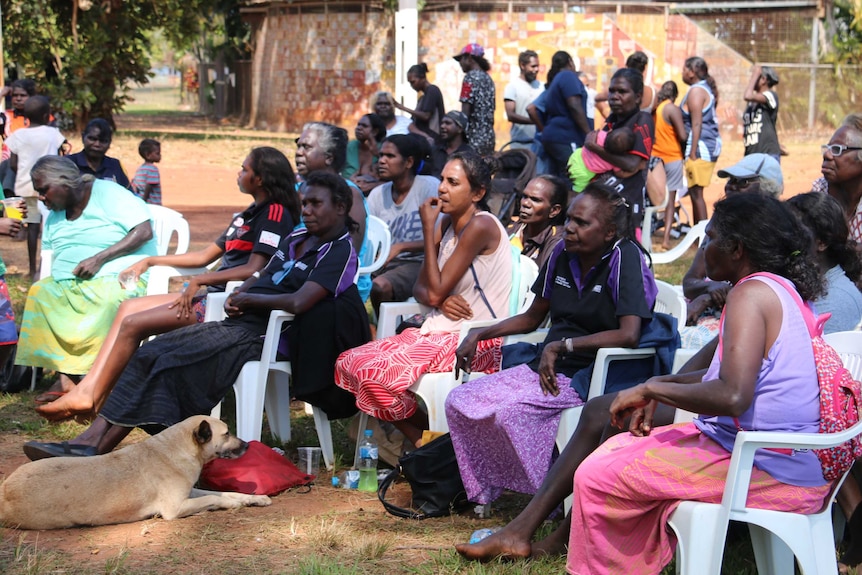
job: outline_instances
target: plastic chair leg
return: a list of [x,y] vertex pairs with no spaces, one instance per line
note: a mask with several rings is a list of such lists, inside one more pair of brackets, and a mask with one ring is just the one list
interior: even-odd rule
[[247,362],[242,369],[234,385],[236,396],[237,436],[246,441],[260,441],[264,405],[265,389],[257,384],[256,379],[258,371],[258,362]]
[[676,569],[677,575],[720,575],[726,535],[727,523],[726,515],[722,518],[723,512],[720,505],[684,501],[679,506],[670,519],[668,523],[678,537]]
[[273,435],[284,443],[291,440],[291,420],[290,403],[291,399],[289,386],[290,382],[290,375],[284,372],[270,370],[268,378],[265,395],[265,409],[270,429]]
[[331,428],[330,422],[325,412],[321,408],[313,407],[313,415],[323,457],[327,470],[333,469],[334,465],[334,453]]
[[221,419],[221,402],[219,402],[211,411],[210,416],[217,419]]
[[776,575],[788,573],[794,573],[794,553],[777,535],[758,525],[748,524],[757,567],[758,573]]

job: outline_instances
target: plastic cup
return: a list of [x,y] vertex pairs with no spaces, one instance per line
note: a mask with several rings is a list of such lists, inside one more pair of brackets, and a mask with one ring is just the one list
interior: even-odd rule
[[126,291],[132,291],[136,289],[137,285],[137,279],[134,273],[126,273],[118,275],[118,280],[122,286]]
[[323,451],[318,447],[298,447],[298,467],[301,472],[307,475],[313,475],[315,476],[319,474],[321,456]]
[[4,207],[4,216],[8,218],[23,220],[24,219],[23,212],[19,209],[18,205],[22,199],[19,198],[9,198],[5,199],[1,199]]

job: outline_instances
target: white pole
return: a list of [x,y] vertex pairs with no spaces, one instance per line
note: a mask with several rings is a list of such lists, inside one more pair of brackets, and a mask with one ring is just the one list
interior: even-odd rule
[[417,101],[416,93],[407,82],[407,70],[412,66],[418,63],[418,12],[416,0],[399,0],[399,8],[395,15],[395,56],[396,62],[394,94],[395,99],[409,108],[414,109]]

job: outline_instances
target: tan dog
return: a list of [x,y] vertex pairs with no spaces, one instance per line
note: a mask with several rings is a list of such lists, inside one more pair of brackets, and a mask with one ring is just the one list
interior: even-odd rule
[[229,434],[225,423],[209,416],[193,416],[144,441],[104,455],[89,457],[62,457],[43,459],[25,464],[12,473],[0,487],[0,520],[5,526],[27,529],[49,529],[88,525],[102,525],[137,521],[156,516],[169,520],[208,510],[237,508],[248,505],[267,506],[271,504],[269,497],[234,493],[226,493],[193,489],[204,464],[216,458],[237,458],[247,450],[247,443]]

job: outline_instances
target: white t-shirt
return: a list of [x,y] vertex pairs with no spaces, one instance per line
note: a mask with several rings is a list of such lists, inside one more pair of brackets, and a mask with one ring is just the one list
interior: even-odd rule
[[37,195],[33,187],[30,175],[30,170],[39,158],[46,155],[58,155],[58,151],[65,139],[60,131],[54,127],[42,125],[17,130],[6,140],[6,144],[11,152],[18,156],[18,160],[15,185],[15,194],[22,197],[33,197]]
[[[409,192],[400,204],[396,204],[392,196],[392,182],[387,182],[374,188],[370,193],[367,199],[368,213],[382,219],[389,225],[393,244],[397,243],[419,241],[423,238],[422,225],[418,210],[420,205],[428,199],[437,197],[440,180],[431,176],[417,175]],[[423,255],[421,251],[413,254],[401,253],[398,258],[410,260],[422,259]]]
[[[536,79],[530,84],[518,76],[505,87],[503,98],[515,102],[515,113],[523,116],[527,116],[526,108],[540,94],[544,91],[544,85]],[[536,131],[536,127],[532,125],[512,123],[510,131],[510,137],[512,141],[519,141],[527,142],[526,147],[534,139]]]
[[412,122],[411,119],[404,116],[396,115],[395,117],[396,123],[391,129],[387,129],[386,136],[399,135],[403,134],[404,135],[409,134],[409,126]]

